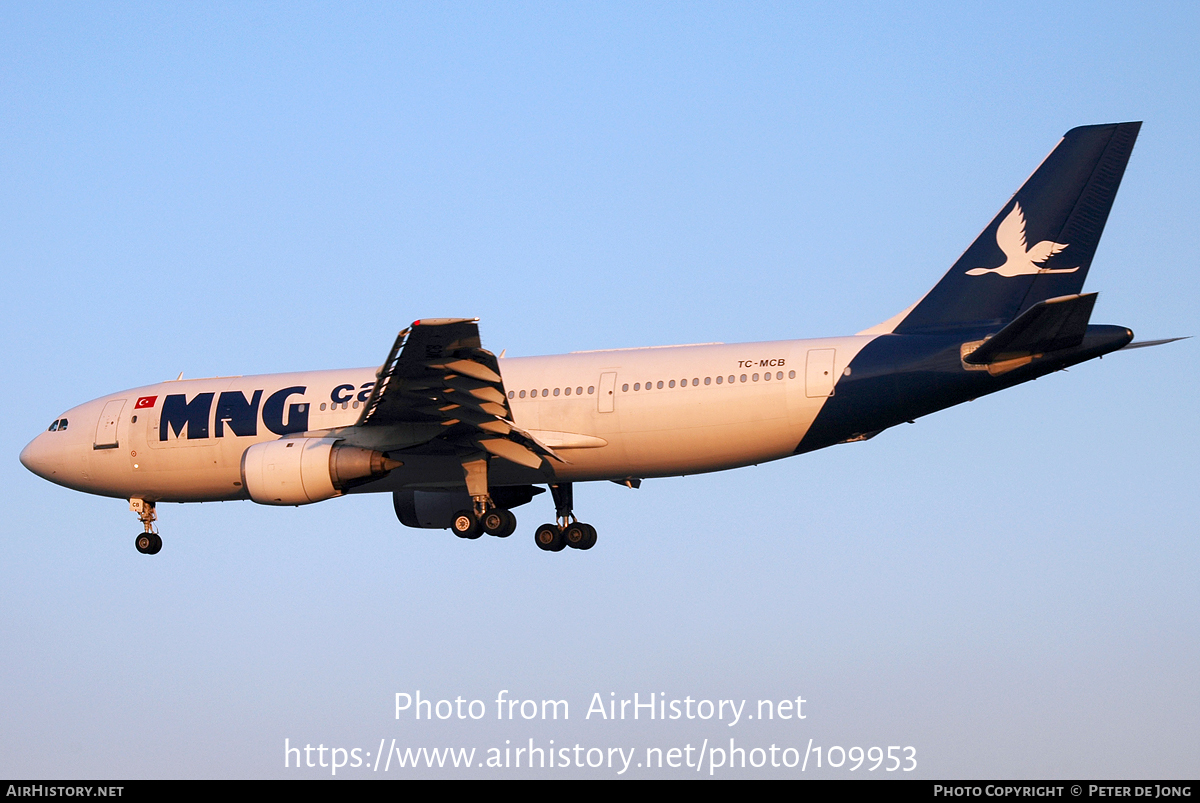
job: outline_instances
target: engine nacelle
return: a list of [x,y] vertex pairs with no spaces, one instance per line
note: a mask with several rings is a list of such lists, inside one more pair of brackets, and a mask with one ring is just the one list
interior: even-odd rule
[[380,476],[403,464],[385,456],[382,452],[349,445],[339,445],[336,438],[284,438],[251,446],[243,453],[241,470],[244,485],[252,500],[260,504],[281,505],[300,505],[324,500],[340,495],[349,487],[365,480]]
[[[473,509],[473,500],[467,492],[453,490],[433,491],[404,489],[392,492],[395,513],[402,524],[412,528],[449,529],[456,512]],[[509,486],[490,489],[493,500],[499,507],[510,509],[525,504],[545,490],[534,486]]]
[[400,522],[406,526],[416,528],[445,529],[450,528],[455,513],[464,509],[472,509],[473,501],[468,492],[405,490],[393,491],[394,510]]

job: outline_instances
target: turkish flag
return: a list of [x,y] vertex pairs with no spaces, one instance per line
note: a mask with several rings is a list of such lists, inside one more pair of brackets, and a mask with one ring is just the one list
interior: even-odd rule
[[157,396],[151,396],[147,397],[142,397],[138,398],[134,409],[140,409],[153,408],[156,402]]

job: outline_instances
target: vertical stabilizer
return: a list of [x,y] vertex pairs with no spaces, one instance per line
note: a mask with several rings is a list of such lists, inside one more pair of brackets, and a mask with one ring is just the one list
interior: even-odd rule
[[1140,127],[1140,122],[1077,127],[1066,133],[1062,140],[936,286],[904,316],[892,331],[905,334],[945,331],[960,328],[1007,324],[1027,309],[1047,299],[1080,293]]

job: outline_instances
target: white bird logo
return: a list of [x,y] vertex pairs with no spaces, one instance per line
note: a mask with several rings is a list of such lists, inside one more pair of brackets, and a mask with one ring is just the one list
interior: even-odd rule
[[1070,245],[1043,240],[1027,250],[1025,228],[1025,219],[1019,203],[1015,203],[1013,209],[999,225],[996,236],[997,244],[1006,257],[1006,261],[1000,266],[995,268],[976,268],[966,271],[967,275],[976,276],[992,273],[996,273],[1004,277],[1056,273],[1071,273],[1077,271],[1078,267],[1067,269],[1050,269],[1038,266]]

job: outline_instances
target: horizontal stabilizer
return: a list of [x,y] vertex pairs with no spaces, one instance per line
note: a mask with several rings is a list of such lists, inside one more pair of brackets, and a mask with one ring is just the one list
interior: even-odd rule
[[1177,337],[1147,341],[1132,342],[1122,348],[1124,350],[1156,346],[1185,339],[1189,339],[1192,336]]
[[1081,344],[1085,336],[1097,293],[1064,296],[1048,299],[1035,304],[969,354],[962,357],[965,363],[980,365],[1075,347]]

